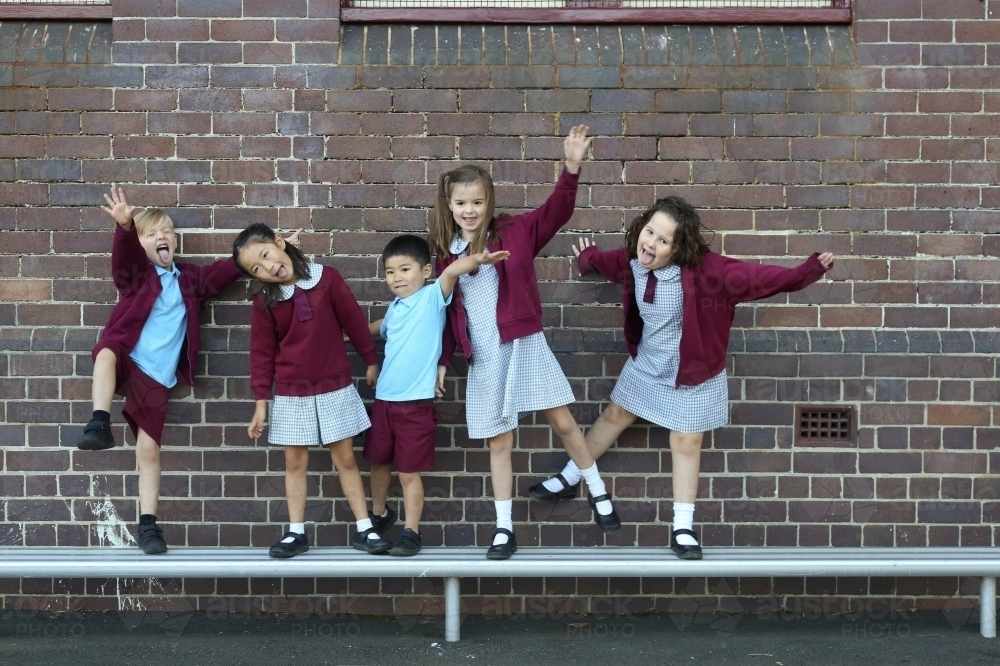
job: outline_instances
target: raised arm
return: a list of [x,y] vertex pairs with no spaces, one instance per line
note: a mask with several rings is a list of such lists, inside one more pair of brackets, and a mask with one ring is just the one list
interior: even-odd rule
[[798,291],[819,280],[833,265],[833,255],[829,253],[814,253],[804,262],[795,268],[786,268],[778,266],[745,262],[723,256],[722,283],[733,300],[740,302],[764,299],[779,293]]
[[450,264],[437,279],[437,283],[440,287],[443,296],[446,300],[451,295],[460,276],[472,272],[482,265],[491,265],[507,259],[510,255],[510,251],[484,252],[459,258]]
[[589,239],[580,238],[578,245],[573,245],[573,250],[578,260],[578,266],[581,276],[595,271],[607,279],[619,284],[624,283],[630,270],[629,263],[629,258],[624,248],[601,252]]
[[128,204],[123,189],[111,188],[111,195],[105,194],[104,197],[108,205],[100,208],[115,220],[116,224],[112,248],[112,280],[118,290],[123,291],[132,290],[145,273],[149,260],[139,241],[133,222],[136,207]]

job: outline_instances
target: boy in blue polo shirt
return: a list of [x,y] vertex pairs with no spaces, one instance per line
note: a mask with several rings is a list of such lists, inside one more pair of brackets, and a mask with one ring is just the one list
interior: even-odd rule
[[362,455],[371,465],[371,483],[373,507],[372,524],[381,534],[396,521],[396,514],[385,505],[391,478],[391,463],[395,462],[403,491],[405,526],[389,553],[398,556],[415,555],[421,548],[419,524],[424,502],[424,488],[419,473],[433,468],[437,420],[433,405],[445,320],[445,310],[460,276],[474,271],[482,264],[494,264],[507,258],[510,252],[484,252],[460,259],[451,264],[435,282],[428,284],[433,271],[428,243],[422,238],[412,235],[402,235],[389,242],[381,255],[387,285],[395,296],[383,319],[371,323],[370,330],[386,340],[385,356],[376,387],[376,397],[372,411],[372,427],[366,437]]

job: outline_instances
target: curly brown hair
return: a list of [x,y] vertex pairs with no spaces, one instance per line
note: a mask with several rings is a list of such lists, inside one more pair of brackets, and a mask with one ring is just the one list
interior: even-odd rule
[[701,223],[698,213],[686,200],[678,196],[669,196],[656,201],[654,205],[633,220],[626,234],[625,241],[625,248],[630,257],[637,258],[638,241],[640,233],[655,213],[661,212],[670,217],[677,225],[673,241],[672,262],[682,267],[694,267],[700,264],[703,256],[710,251],[710,242],[703,237],[702,230],[711,233]]

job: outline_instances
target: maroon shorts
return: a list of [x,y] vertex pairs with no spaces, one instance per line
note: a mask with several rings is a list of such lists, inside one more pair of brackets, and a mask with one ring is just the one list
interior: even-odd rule
[[161,441],[166,418],[169,389],[146,375],[124,351],[118,343],[111,341],[100,341],[91,354],[95,360],[102,349],[110,349],[116,355],[116,384],[115,393],[124,397],[123,414],[131,429],[136,439],[140,429],[144,431],[159,445]]
[[372,426],[366,436],[362,455],[365,460],[373,464],[388,464],[395,461],[398,472],[409,473],[425,471],[433,469],[437,421],[433,399],[394,402],[375,399],[372,410]]

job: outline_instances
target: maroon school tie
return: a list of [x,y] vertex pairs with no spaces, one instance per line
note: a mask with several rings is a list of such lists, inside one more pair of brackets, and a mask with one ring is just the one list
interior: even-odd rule
[[647,303],[653,303],[654,299],[657,282],[657,278],[652,270],[647,275],[647,280],[643,300]]
[[295,310],[299,321],[307,321],[313,319],[313,310],[308,300],[306,292],[299,287],[295,287],[292,298]]

